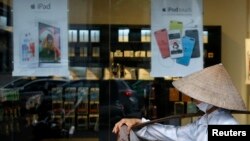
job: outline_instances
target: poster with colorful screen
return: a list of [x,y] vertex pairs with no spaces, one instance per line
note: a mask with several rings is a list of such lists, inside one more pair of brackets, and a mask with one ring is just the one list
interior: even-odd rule
[[68,58],[68,1],[66,0],[13,0],[13,31],[14,59],[14,65],[13,76],[64,76],[69,77]]
[[150,75],[154,77],[182,77],[192,73],[199,70],[203,69],[203,45],[202,41],[203,29],[203,21],[202,12],[203,14],[202,0],[151,0],[151,52],[151,71]]
[[38,23],[39,35],[39,66],[41,66],[45,63],[60,63],[61,48],[60,45],[60,28],[44,23],[40,22]]

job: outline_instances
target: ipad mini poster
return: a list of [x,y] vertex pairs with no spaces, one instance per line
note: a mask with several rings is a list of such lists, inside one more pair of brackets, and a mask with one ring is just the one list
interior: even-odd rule
[[163,77],[167,76],[174,77],[182,77],[192,73],[199,70],[203,69],[203,45],[202,41],[203,25],[203,19],[202,15],[203,9],[202,5],[202,0],[151,0],[151,40],[151,71],[150,75],[154,77]]
[[60,2],[53,0],[35,0],[13,0],[13,31],[14,59],[14,67],[13,76],[69,76],[68,59],[68,11],[68,0],[60,0]]

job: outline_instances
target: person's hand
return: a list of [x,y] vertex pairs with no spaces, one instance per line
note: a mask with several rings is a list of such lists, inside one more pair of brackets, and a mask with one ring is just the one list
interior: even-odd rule
[[116,123],[112,131],[113,133],[117,134],[119,131],[122,125],[127,125],[128,129],[127,127],[128,133],[129,133],[131,129],[134,125],[138,125],[138,124],[142,123],[141,119],[133,118],[125,118],[123,119],[122,119],[118,122]]

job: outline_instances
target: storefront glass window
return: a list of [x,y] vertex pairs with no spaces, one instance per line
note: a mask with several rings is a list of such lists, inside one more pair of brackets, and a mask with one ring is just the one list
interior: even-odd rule
[[[172,86],[172,81],[178,77],[167,76],[163,77],[154,77],[150,76],[152,51],[151,45],[153,38],[151,28],[151,0],[67,0],[66,6],[67,20],[55,19],[51,22],[55,15],[42,16],[41,9],[53,9],[53,4],[62,5],[62,0],[36,0],[37,4],[26,5],[35,11],[29,13],[36,18],[28,25],[19,27],[24,30],[21,35],[28,35],[29,42],[22,36],[16,40],[14,24],[16,18],[23,18],[13,16],[13,2],[18,0],[0,0],[0,114],[0,141],[36,141],[40,140],[47,141],[57,139],[61,140],[116,141],[116,136],[111,132],[115,123],[124,117],[130,117],[154,119],[173,114],[179,114],[196,112],[196,108],[192,105],[191,98],[183,95]],[[220,35],[220,27],[206,27],[206,46],[204,51],[214,55],[207,59],[205,65],[215,64],[215,62],[220,62],[220,51],[215,51],[207,46],[220,46],[220,41],[213,40],[209,35]],[[39,74],[35,66],[29,67],[28,72],[21,70],[13,75],[16,62],[28,62],[33,59],[42,68]],[[41,47],[50,46],[43,44],[38,36],[56,44],[60,49],[51,51],[49,47],[42,51]],[[40,30],[34,33],[31,29],[39,20],[52,25],[39,24]],[[20,47],[18,56],[24,58],[15,60],[15,48]],[[66,66],[57,66],[51,69],[51,64],[66,63]],[[181,120],[174,120],[172,124],[181,124]],[[67,22],[67,26],[61,26],[63,22]],[[170,28],[180,28],[179,24]],[[40,58],[45,65],[35,59]],[[57,74],[66,74],[69,72],[67,76],[61,76]],[[163,15],[167,10],[162,7]],[[27,0],[21,0],[26,3],[32,2]],[[30,45],[31,39],[36,43]],[[52,36],[44,36],[51,32]],[[199,56],[203,57],[200,51]],[[18,69],[24,67],[20,65]],[[24,41],[17,44],[20,40]]]

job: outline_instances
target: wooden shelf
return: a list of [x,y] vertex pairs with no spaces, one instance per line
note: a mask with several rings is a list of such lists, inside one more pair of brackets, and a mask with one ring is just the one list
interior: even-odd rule
[[0,31],[11,32],[13,32],[13,27],[11,26],[0,26]]

